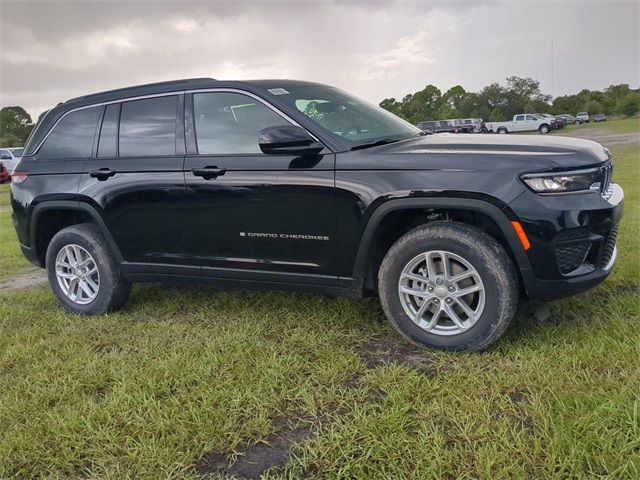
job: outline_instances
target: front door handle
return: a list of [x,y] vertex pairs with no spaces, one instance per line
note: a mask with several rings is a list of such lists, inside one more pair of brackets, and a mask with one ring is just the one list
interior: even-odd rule
[[202,177],[206,180],[209,180],[213,178],[216,178],[225,174],[227,170],[224,168],[220,168],[213,166],[208,166],[203,168],[195,168],[191,170],[193,175],[197,176]]
[[104,181],[111,177],[113,177],[116,173],[116,171],[114,171],[108,168],[102,168],[97,170],[91,171],[89,173],[90,177],[95,178],[96,178],[100,181]]

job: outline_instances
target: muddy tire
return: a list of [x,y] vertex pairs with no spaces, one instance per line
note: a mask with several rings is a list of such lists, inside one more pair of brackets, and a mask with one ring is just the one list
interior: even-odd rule
[[80,224],[63,229],[53,237],[47,249],[46,264],[48,279],[53,292],[63,308],[72,313],[87,315],[103,314],[120,309],[128,300],[131,290],[131,283],[126,281],[119,270],[117,263],[104,238],[92,224]]
[[405,338],[415,344],[434,349],[458,351],[474,351],[483,350],[500,338],[507,329],[516,311],[518,302],[518,277],[510,257],[498,242],[478,228],[455,222],[435,222],[413,229],[398,240],[386,254],[379,271],[379,295],[383,309],[392,326]]

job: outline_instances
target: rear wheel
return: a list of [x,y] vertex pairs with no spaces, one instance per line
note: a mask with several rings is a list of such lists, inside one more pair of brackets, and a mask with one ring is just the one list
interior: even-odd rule
[[581,121],[579,120],[575,120],[574,124],[576,125],[580,125],[581,123]]
[[507,134],[508,132],[506,128],[502,127],[497,130],[498,135],[499,134]]
[[497,340],[507,328],[515,313],[518,298],[517,275],[509,257],[501,246],[494,239],[475,227],[453,222],[436,222],[414,229],[399,239],[386,254],[379,271],[379,295],[386,316],[397,331],[410,341],[419,345],[444,350],[471,351],[482,350]]
[[82,224],[65,228],[55,235],[48,246],[46,257],[46,267],[50,285],[60,304],[67,310],[73,313],[90,315],[107,313],[121,308],[127,302],[132,285],[123,278],[113,256],[99,231],[92,224]]

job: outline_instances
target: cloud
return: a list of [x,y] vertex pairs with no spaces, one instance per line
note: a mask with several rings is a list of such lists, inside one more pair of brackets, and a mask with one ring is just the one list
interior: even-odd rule
[[[312,80],[336,85],[374,102],[392,96],[398,98],[432,83],[444,90],[458,83],[472,90],[514,74],[539,78],[546,90],[559,94],[624,82],[638,86],[638,2],[497,2],[327,1],[243,2],[239,1],[193,2],[143,1],[117,2],[104,1],[64,2],[0,1],[0,104],[22,104],[33,115],[71,97],[129,85],[180,78],[208,76],[221,79],[292,78]],[[555,72],[552,86],[550,71],[552,38],[555,42]]]

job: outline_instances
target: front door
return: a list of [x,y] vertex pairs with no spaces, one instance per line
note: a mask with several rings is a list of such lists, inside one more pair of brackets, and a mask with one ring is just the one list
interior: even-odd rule
[[192,221],[193,250],[197,254],[205,276],[256,279],[263,281],[289,281],[296,283],[301,280],[322,284],[336,284],[337,272],[335,232],[336,227],[334,197],[334,155],[328,149],[318,156],[264,155],[258,145],[259,131],[264,128],[292,123],[288,119],[257,97],[238,91],[219,90],[186,95],[186,121],[187,155],[185,161],[185,175]]

